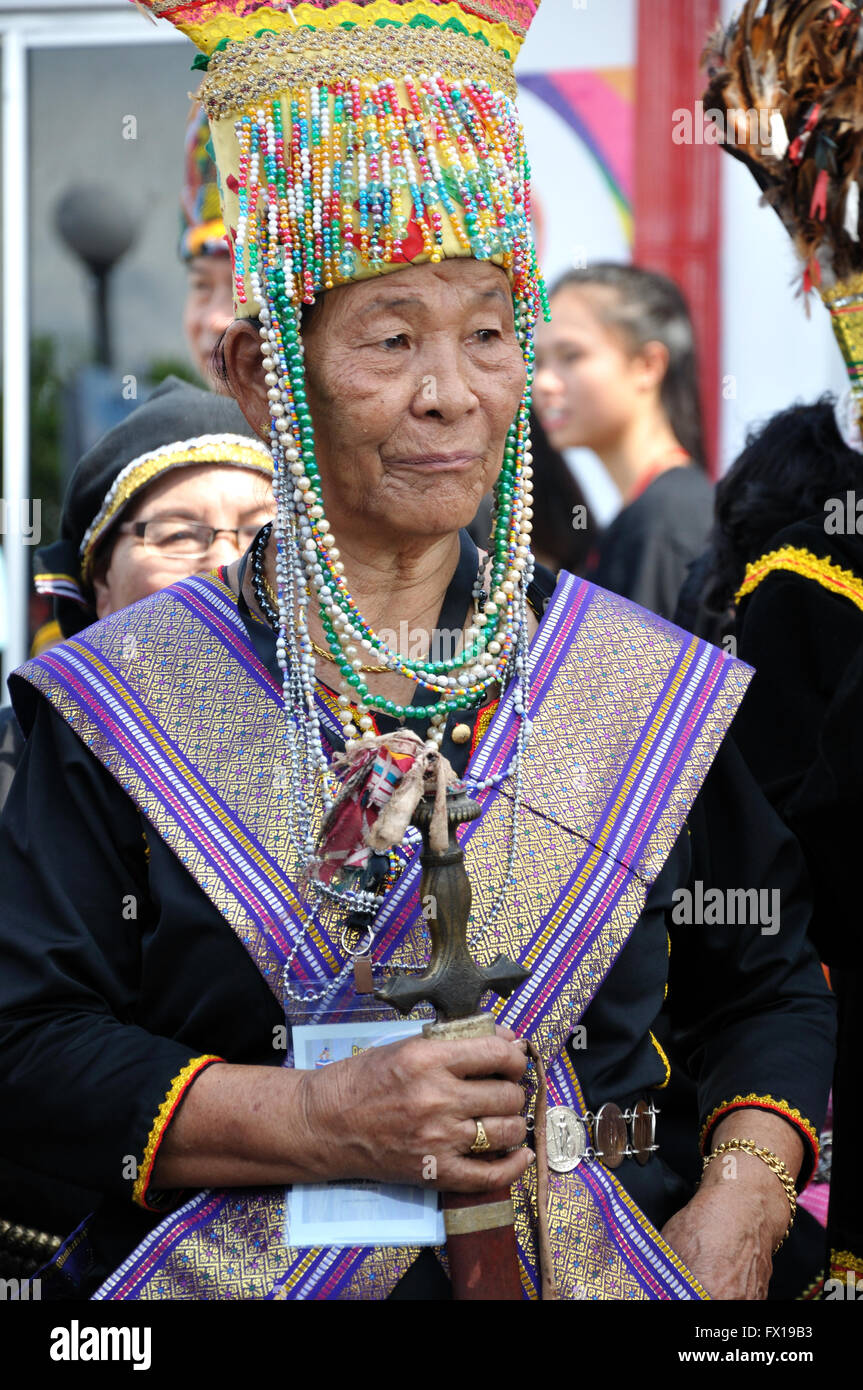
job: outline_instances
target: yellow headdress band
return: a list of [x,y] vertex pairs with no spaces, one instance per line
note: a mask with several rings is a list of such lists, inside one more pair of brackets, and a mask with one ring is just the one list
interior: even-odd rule
[[536,7],[532,0],[469,0],[465,5],[424,0],[285,4],[285,0],[198,0],[179,6],[166,0],[144,0],[153,13],[170,19],[202,48],[206,74],[198,94],[209,119],[220,179],[223,217],[233,249],[235,312],[254,317],[265,301],[312,302],[316,291],[423,262],[464,255],[491,260],[507,269],[516,301],[534,319],[544,296],[530,233],[529,168],[516,108],[513,62]]
[[100,509],[85,533],[80,545],[81,574],[84,581],[89,582],[94,553],[101,540],[133,498],[156,479],[168,472],[182,467],[203,464],[215,464],[255,470],[271,476],[273,469],[272,456],[263,444],[244,435],[221,433],[176,441],[149,451],[131,460],[117,475],[104,498]]

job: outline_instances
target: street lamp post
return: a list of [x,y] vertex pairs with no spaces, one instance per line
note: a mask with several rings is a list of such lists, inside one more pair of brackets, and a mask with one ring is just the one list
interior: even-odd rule
[[92,278],[93,292],[95,359],[98,364],[108,367],[112,366],[112,350],[109,309],[109,281],[112,270],[135,241],[136,228],[127,206],[111,188],[100,186],[82,187],[69,190],[58,201],[55,214],[57,229],[66,244],[86,266]]

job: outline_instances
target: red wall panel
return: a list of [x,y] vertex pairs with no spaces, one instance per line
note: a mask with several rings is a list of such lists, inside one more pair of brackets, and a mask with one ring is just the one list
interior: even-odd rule
[[[701,144],[703,125],[698,104],[706,86],[699,62],[707,37],[719,15],[719,0],[638,0],[638,49],[635,156],[635,263],[672,276],[686,293],[694,318],[700,359],[708,464],[713,473],[718,460],[721,368],[720,201],[721,160],[728,157],[714,145]],[[690,111],[693,143],[677,144],[673,139],[675,111]]]

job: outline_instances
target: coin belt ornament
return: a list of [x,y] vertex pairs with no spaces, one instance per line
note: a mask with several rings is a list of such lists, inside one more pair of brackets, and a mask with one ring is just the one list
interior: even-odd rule
[[[655,1141],[657,1110],[652,1102],[640,1100],[630,1109],[623,1111],[613,1102],[604,1103],[595,1116],[590,1112],[582,1115],[570,1107],[560,1106],[549,1109],[546,1115],[546,1128],[548,1165],[551,1170],[562,1173],[573,1171],[581,1161],[600,1162],[609,1169],[617,1169],[625,1157],[633,1157],[642,1167],[659,1148]],[[590,1142],[591,1126],[594,1134],[594,1147]]]
[[595,1124],[596,1155],[606,1167],[613,1170],[620,1166],[626,1153],[628,1143],[627,1128],[623,1113],[614,1102],[606,1102],[597,1113]]
[[657,1147],[655,1140],[657,1111],[644,1100],[639,1100],[633,1108],[631,1124],[631,1144],[634,1156],[640,1165],[645,1165]]
[[548,1167],[559,1174],[575,1170],[587,1151],[587,1137],[584,1123],[570,1107],[557,1106],[549,1108],[546,1115],[547,1153]]

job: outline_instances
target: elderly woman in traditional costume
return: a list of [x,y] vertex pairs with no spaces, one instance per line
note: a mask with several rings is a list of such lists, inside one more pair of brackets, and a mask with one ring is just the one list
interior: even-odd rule
[[[805,942],[807,911],[796,850],[723,738],[747,683],[747,669],[623,600],[533,565],[529,415],[533,326],[544,298],[530,239],[527,159],[515,109],[512,62],[535,5],[409,2],[371,13],[355,6],[171,5],[169,15],[211,55],[201,94],[210,116],[233,252],[237,317],[223,344],[225,377],[248,418],[274,448],[277,516],[238,565],[176,585],[110,618],[17,675],[14,694],[32,735],[19,797],[0,834],[0,868],[28,901],[6,909],[0,1038],[8,1059],[3,1103],[19,1150],[45,1171],[60,1164],[106,1192],[104,1208],[61,1251],[54,1273],[101,1298],[362,1298],[447,1296],[437,1243],[392,1245],[384,1228],[360,1241],[300,1239],[285,1187],[351,1179],[470,1194],[512,1186],[523,1292],[611,1298],[761,1297],[814,1156],[829,1076],[834,1021],[819,968]],[[454,1043],[412,1037],[338,1058],[336,1038],[364,986],[425,965],[429,906],[420,899],[418,833],[405,825],[428,776],[437,788],[462,777],[481,814],[459,832],[474,893],[469,946],[483,966],[503,951],[531,972],[508,1001],[486,995],[498,1034]],[[668,1070],[652,1030],[670,979],[678,1044],[698,1076],[707,1170],[698,1192],[664,1161],[654,1102]],[[667,951],[673,912],[703,884],[781,889],[782,922],[682,926]],[[554,1227],[541,1281],[533,1154],[524,1141],[537,1090],[523,1039],[543,1058],[548,1097],[572,1142],[549,1141]],[[38,834],[56,853],[35,855],[21,799],[50,758],[64,790]],[[463,530],[490,486],[496,497],[493,548],[480,555]],[[311,1024],[324,1030],[312,1054],[297,1038]]]

